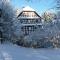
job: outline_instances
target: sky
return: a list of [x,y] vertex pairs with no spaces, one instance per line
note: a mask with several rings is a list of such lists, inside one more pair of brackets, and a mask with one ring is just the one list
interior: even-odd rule
[[[40,14],[47,10],[48,10],[54,6],[54,0],[35,0],[31,1],[33,0],[30,1],[29,0],[25,1],[27,0],[11,0],[11,5],[12,3],[13,7],[20,9],[23,7],[28,6],[29,6],[35,10]],[[27,1],[28,1],[29,1],[28,3]]]

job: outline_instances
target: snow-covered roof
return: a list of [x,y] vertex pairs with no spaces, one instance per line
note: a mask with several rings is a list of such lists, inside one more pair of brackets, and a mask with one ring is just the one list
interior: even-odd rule
[[35,10],[28,6],[25,6],[27,7],[23,7],[21,10],[20,8],[16,9],[16,13],[17,17],[22,11],[35,11]]
[[25,11],[36,11],[29,6],[26,6],[25,8],[24,6],[22,10]]

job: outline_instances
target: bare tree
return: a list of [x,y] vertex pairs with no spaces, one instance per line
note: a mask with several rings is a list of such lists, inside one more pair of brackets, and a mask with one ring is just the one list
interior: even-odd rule
[[57,19],[59,19],[60,21],[60,0],[55,0],[56,6],[55,6],[57,13]]

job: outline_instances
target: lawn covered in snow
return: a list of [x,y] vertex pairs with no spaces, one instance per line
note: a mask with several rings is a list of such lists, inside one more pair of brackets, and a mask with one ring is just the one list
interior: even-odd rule
[[0,60],[60,60],[60,49],[41,49],[40,47],[40,49],[26,48],[14,45],[10,44],[3,44],[1,45],[0,43]]

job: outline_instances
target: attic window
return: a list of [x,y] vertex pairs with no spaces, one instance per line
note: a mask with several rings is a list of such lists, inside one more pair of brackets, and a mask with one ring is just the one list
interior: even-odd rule
[[2,9],[0,9],[0,18],[2,15]]

